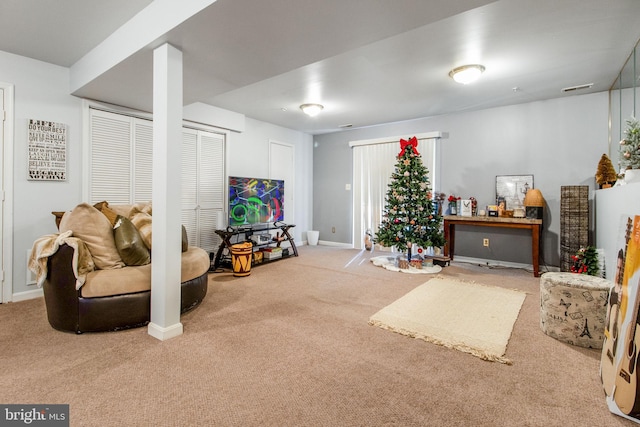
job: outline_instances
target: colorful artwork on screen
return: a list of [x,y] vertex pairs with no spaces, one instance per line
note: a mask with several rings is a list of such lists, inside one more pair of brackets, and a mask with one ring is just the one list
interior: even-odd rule
[[247,225],[272,223],[284,220],[284,180],[252,178],[246,177],[229,177],[229,225],[233,227]]

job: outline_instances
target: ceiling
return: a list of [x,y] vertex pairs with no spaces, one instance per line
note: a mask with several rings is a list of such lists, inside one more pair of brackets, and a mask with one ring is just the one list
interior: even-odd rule
[[[183,52],[184,105],[200,102],[244,114],[248,117],[313,134],[335,132],[348,126],[352,128],[608,90],[640,37],[640,0],[387,0],[218,0],[140,49],[76,91],[74,95],[147,111],[152,111],[152,49],[168,41]],[[2,0],[0,7],[0,50],[71,68],[103,40],[154,1],[148,0]],[[487,68],[481,80],[471,85],[460,85],[447,76],[452,67],[479,62]],[[302,114],[298,105],[312,101],[325,105],[324,111],[313,119]],[[590,88],[563,93],[560,89],[592,83]]]

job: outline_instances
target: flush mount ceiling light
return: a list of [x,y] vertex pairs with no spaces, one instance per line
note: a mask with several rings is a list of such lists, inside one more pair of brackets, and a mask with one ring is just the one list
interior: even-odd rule
[[471,83],[479,78],[481,74],[485,71],[485,67],[481,65],[477,64],[472,64],[470,65],[466,65],[455,68],[449,72],[449,76],[459,83],[463,84],[467,84]]
[[303,112],[311,117],[315,116],[323,110],[323,105],[312,103],[307,103],[309,104],[304,104],[300,105],[300,108]]

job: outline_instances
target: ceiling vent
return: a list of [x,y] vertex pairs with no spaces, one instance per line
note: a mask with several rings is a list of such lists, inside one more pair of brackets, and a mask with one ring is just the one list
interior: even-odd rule
[[593,85],[593,83],[589,83],[587,84],[580,85],[569,87],[568,87],[561,89],[561,92],[565,93],[570,92],[591,88]]

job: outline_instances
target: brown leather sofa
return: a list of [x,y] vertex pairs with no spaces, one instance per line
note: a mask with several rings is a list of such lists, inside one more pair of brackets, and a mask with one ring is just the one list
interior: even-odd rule
[[[64,243],[47,261],[47,276],[43,286],[44,296],[48,319],[52,327],[58,330],[79,333],[88,332],[111,331],[143,326],[150,322],[150,290],[112,295],[92,297],[83,297],[81,289],[76,290],[76,279],[72,266],[74,249]],[[184,281],[181,285],[181,313],[187,312],[197,306],[204,298],[207,292],[208,276],[208,270],[201,275],[191,280]],[[191,249],[203,252],[208,259],[206,252],[198,248]],[[201,253],[197,253],[198,257],[202,258]]]

